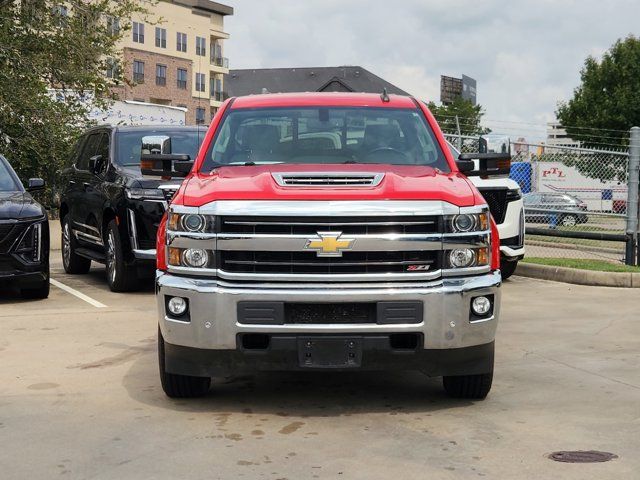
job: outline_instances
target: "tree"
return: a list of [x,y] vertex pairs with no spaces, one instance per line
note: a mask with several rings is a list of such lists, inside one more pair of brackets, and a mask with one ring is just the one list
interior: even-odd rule
[[[130,29],[131,14],[146,15],[148,2],[141,0],[96,0],[89,2],[85,0],[0,0],[0,152],[8,158],[22,179],[37,176],[44,178],[50,187],[49,193],[55,192],[59,171],[66,162],[77,135],[88,126],[87,114],[92,106],[106,107],[112,99],[111,85],[122,81],[122,69],[113,71],[113,78],[107,78],[105,72],[114,60],[122,56],[117,44],[123,33]],[[51,196],[44,202],[51,205]]]
[[573,97],[567,102],[559,102],[556,114],[558,120],[566,129],[570,137],[580,141],[587,146],[602,147],[602,146],[627,148],[628,143],[629,129],[634,126],[640,126],[640,39],[633,36],[629,36],[623,40],[618,40],[602,57],[600,61],[592,56],[588,57],[581,72],[581,84],[574,90]]
[[[458,123],[461,135],[466,135],[473,136],[488,133],[490,130],[481,126],[481,121],[484,111],[481,105],[474,105],[471,101],[460,98],[457,98],[451,103],[438,106],[433,102],[428,102],[428,107],[435,117],[444,133],[458,133]],[[455,121],[457,116],[458,122]]]

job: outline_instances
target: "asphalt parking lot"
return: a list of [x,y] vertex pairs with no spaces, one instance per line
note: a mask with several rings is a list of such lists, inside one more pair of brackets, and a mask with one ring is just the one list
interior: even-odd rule
[[[54,254],[53,279],[87,296],[83,299],[54,286],[47,301],[23,301],[13,292],[0,293],[0,479],[69,479],[235,478],[296,479],[331,478],[360,479],[388,478],[597,479],[640,479],[640,291],[578,286],[515,277],[504,284],[503,313],[497,339],[496,375],[492,392],[484,402],[455,401],[444,396],[439,381],[416,374],[274,374],[217,380],[207,398],[177,401],[164,397],[157,374],[155,304],[152,286],[134,295],[109,293],[102,268],[94,268],[88,276],[64,275],[58,252]],[[558,450],[602,450],[620,456],[611,462],[595,464],[567,464],[550,461],[545,455]]]

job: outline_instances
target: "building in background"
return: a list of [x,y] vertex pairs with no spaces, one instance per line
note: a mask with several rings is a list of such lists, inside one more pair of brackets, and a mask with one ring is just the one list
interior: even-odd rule
[[470,101],[473,105],[476,105],[476,96],[477,84],[476,80],[463,74],[461,78],[452,77],[441,75],[441,86],[440,101],[444,104],[452,103],[455,99],[460,98]]
[[[142,18],[133,18],[132,30],[122,39],[123,63],[107,70],[106,75],[113,76],[113,68],[124,68],[123,76],[131,83],[113,87],[120,100],[131,100],[187,108],[186,124],[209,123],[211,119],[226,97],[224,86],[224,75],[228,73],[228,60],[224,56],[224,41],[230,37],[224,30],[224,17],[233,14],[233,8],[210,0],[161,0],[154,5],[150,19],[155,24],[148,23]],[[115,29],[119,28],[117,20],[111,20],[110,26]]]
[[250,69],[231,70],[224,81],[229,96],[236,96],[265,93],[316,92],[353,92],[382,93],[386,87],[388,93],[408,96],[408,93],[360,66],[342,66],[338,67],[296,68]]
[[580,142],[569,137],[564,127],[563,128],[559,122],[547,122],[547,128],[546,153],[555,153],[551,147],[575,147],[577,148],[581,146]]

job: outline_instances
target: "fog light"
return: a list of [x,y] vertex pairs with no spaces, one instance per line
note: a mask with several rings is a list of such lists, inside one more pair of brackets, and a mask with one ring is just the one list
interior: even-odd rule
[[491,309],[491,301],[487,297],[482,296],[472,299],[472,309],[474,313],[479,316],[483,316],[489,313]]
[[180,297],[172,297],[168,302],[167,306],[170,313],[175,316],[181,316],[186,312],[187,308],[187,302],[184,298]]
[[190,267],[194,267],[199,268],[204,267],[208,263],[209,259],[208,253],[202,249],[186,249],[183,254],[183,259],[185,264]]
[[450,252],[449,259],[451,266],[457,268],[463,268],[471,266],[475,260],[475,254],[473,250],[469,249],[455,249]]

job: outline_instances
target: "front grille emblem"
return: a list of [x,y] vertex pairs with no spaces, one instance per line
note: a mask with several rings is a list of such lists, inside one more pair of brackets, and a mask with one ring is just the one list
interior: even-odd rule
[[341,257],[343,250],[351,250],[357,239],[341,238],[342,232],[318,232],[316,238],[308,239],[304,247],[306,249],[312,250],[316,251],[318,257]]

